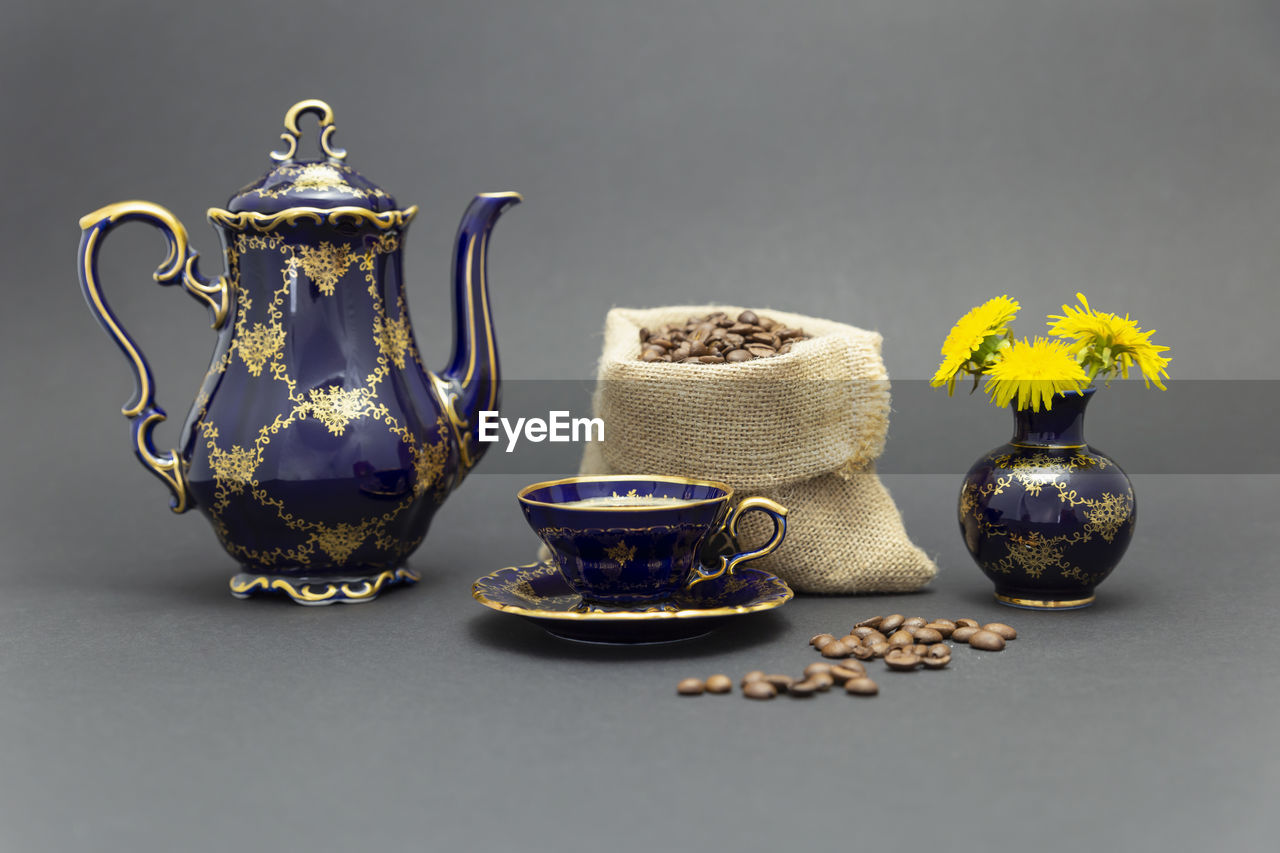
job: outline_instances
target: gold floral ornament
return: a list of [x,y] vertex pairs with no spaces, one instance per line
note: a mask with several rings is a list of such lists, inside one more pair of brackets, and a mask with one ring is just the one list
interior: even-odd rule
[[280,324],[274,322],[269,324],[256,323],[250,328],[239,333],[235,344],[237,353],[252,376],[259,376],[265,364],[275,359],[285,342],[286,334]]
[[1006,295],[994,298],[970,310],[957,321],[947,336],[941,348],[943,359],[931,382],[932,387],[947,387],[949,397],[953,394],[958,377],[963,373],[973,374],[976,388],[977,379],[1008,345],[1009,326],[1020,308],[1019,303]]
[[410,334],[406,315],[394,320],[384,317],[375,318],[373,332],[374,340],[382,354],[392,361],[399,368],[404,368],[406,363],[406,354],[409,348],[410,340]]
[[1036,337],[1033,341],[1014,341],[998,360],[985,371],[989,379],[983,389],[997,406],[1005,407],[1013,403],[1018,410],[1051,410],[1054,397],[1067,391],[1080,392],[1088,383],[1089,379],[1084,370],[1071,354],[1064,343]]
[[346,244],[336,245],[326,241],[316,247],[308,246],[299,246],[298,250],[301,256],[299,262],[305,274],[324,295],[333,295],[338,281],[345,273],[355,259],[350,246]]
[[1167,367],[1171,360],[1163,354],[1171,348],[1151,343],[1155,330],[1144,331],[1126,314],[1123,318],[1113,313],[1094,311],[1083,293],[1077,293],[1078,306],[1062,305],[1063,315],[1048,315],[1050,334],[1070,340],[1068,349],[1082,365],[1091,381],[1101,374],[1108,382],[1117,375],[1127,379],[1131,368],[1135,367],[1140,371],[1147,386],[1154,385],[1162,390],[1167,390],[1161,380],[1168,378]]
[[607,549],[605,553],[608,558],[613,561],[624,567],[635,558],[636,548],[633,544],[629,546],[621,540],[614,545]]
[[252,482],[258,462],[257,452],[253,449],[246,449],[234,444],[228,451],[215,446],[210,449],[208,461],[216,483],[229,493],[240,493]]
[[309,400],[301,406],[313,417],[325,425],[331,434],[342,435],[350,421],[364,417],[372,413],[373,404],[366,388],[345,389],[338,387],[324,389],[312,389],[308,392]]

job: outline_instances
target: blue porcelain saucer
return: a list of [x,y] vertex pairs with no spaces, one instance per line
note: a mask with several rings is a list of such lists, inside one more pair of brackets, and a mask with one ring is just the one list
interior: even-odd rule
[[618,644],[661,643],[689,639],[709,633],[729,618],[777,608],[794,597],[786,583],[768,571],[742,566],[732,574],[709,580],[660,603],[636,607],[589,605],[567,585],[556,566],[543,562],[501,569],[475,581],[472,595],[480,604],[498,611],[522,616],[557,637],[583,642]]

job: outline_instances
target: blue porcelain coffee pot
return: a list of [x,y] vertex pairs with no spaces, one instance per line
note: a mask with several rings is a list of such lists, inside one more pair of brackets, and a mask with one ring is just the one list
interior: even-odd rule
[[[499,407],[499,368],[486,280],[486,257],[490,233],[499,215],[522,199],[514,192],[477,195],[463,215],[456,242],[453,283],[455,332],[452,360],[441,375],[423,366],[407,309],[402,271],[403,238],[417,207],[404,207],[345,163],[346,152],[334,146],[334,112],[321,100],[306,100],[288,109],[275,167],[207,215],[222,240],[226,272],[212,279],[201,274],[184,225],[160,205],[135,200],[108,205],[80,219],[79,276],[90,310],[123,352],[136,377],[136,394],[122,411],[131,424],[131,444],[140,462],[169,487],[174,513],[197,507],[208,517],[223,547],[242,567],[229,583],[234,596],[280,591],[302,604],[368,601],[389,585],[419,579],[404,561],[420,544],[438,507],[484,454],[474,428],[479,411]],[[167,416],[155,401],[155,386],[148,361],[110,308],[98,283],[97,256],[103,240],[115,227],[133,220],[153,225],[165,236],[169,253],[153,277],[162,285],[178,284],[210,309],[218,336],[209,370],[181,431],[181,448],[161,452],[153,443],[153,429]],[[320,159],[298,159],[299,119],[307,113],[319,117]]]

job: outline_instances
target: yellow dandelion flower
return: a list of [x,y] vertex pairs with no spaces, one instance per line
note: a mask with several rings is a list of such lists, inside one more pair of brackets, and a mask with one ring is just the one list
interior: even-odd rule
[[1171,359],[1162,355],[1171,348],[1150,342],[1155,330],[1144,331],[1126,314],[1123,318],[1113,313],[1094,311],[1082,293],[1077,293],[1079,306],[1063,305],[1063,315],[1048,315],[1050,334],[1072,341],[1067,345],[1075,359],[1082,364],[1091,380],[1101,373],[1108,381],[1117,374],[1127,379],[1131,367],[1137,367],[1148,387],[1152,384],[1164,391],[1165,387],[1161,380],[1168,378],[1167,367]]
[[991,395],[992,402],[1002,407],[1014,402],[1018,410],[1029,409],[1039,411],[1042,404],[1046,410],[1051,409],[1053,398],[1061,392],[1080,391],[1090,383],[1084,369],[1075,359],[1064,342],[1037,337],[1032,341],[1013,341],[999,360],[987,369],[988,379],[983,391]]
[[970,310],[958,320],[948,334],[941,348],[942,361],[931,382],[932,387],[946,386],[949,395],[953,394],[957,378],[963,372],[979,374],[1009,331],[1009,325],[1015,317],[1020,307],[1018,302],[1004,294]]

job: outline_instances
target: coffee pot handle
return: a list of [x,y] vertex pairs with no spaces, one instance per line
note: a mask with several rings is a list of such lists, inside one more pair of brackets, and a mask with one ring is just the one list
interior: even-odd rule
[[159,205],[141,201],[127,201],[108,205],[85,216],[78,222],[83,231],[79,249],[79,275],[84,295],[90,310],[109,336],[113,338],[131,364],[135,378],[135,395],[121,410],[131,423],[133,449],[145,468],[165,482],[173,495],[170,507],[176,513],[184,512],[194,504],[185,477],[185,461],[175,449],[159,454],[151,436],[155,426],[166,418],[166,413],[156,404],[154,382],[149,364],[140,349],[124,329],[104,298],[98,281],[97,258],[100,243],[110,231],[124,222],[140,221],[158,228],[167,240],[168,255],[154,274],[155,281],[163,285],[181,284],[195,298],[207,304],[213,314],[213,329],[224,326],[229,315],[232,285],[223,275],[211,281],[196,271],[198,253],[188,247],[187,230],[170,211]]
[[762,497],[749,497],[741,501],[731,512],[724,526],[732,542],[738,542],[737,526],[740,520],[748,511],[763,511],[772,518],[774,525],[773,533],[768,541],[757,549],[719,557],[719,565],[714,571],[708,571],[701,566],[695,566],[687,586],[691,588],[701,582],[717,578],[727,573],[731,575],[739,564],[765,556],[773,552],[785,538],[788,509],[770,499]]

